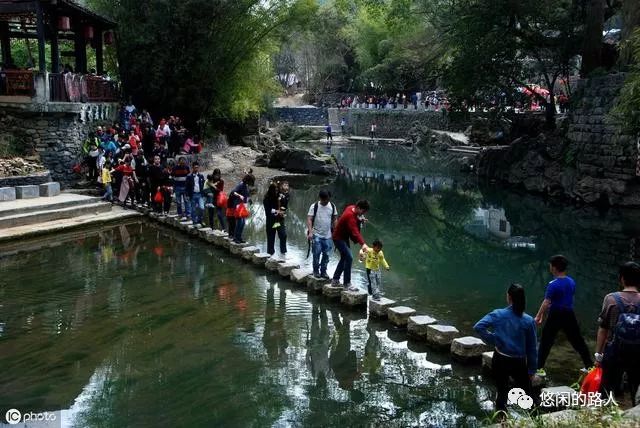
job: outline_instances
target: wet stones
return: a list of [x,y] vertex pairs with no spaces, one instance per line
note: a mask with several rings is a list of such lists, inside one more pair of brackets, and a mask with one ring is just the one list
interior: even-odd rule
[[386,318],[388,309],[392,307],[396,304],[396,301],[383,297],[378,300],[369,299],[369,312],[372,316],[380,318]]
[[259,248],[255,246],[249,246],[241,249],[240,254],[242,258],[248,261],[252,261],[252,259],[253,255],[260,252]]
[[194,223],[190,220],[186,221],[183,221],[179,222],[179,229],[183,230],[184,231],[188,231],[189,226],[192,226],[193,224]]
[[328,283],[323,285],[322,292],[323,290],[323,295],[330,299],[340,299],[341,295],[344,290],[344,288],[340,285],[334,286],[330,283]]
[[299,269],[300,267],[301,266],[297,263],[293,262],[284,262],[279,265],[277,270],[279,274],[280,275],[284,277],[289,277],[291,276],[291,272],[295,269]]
[[221,237],[220,244],[220,246],[226,249],[230,249],[230,246],[233,242],[232,238],[231,238],[228,236],[223,236],[225,237]]
[[396,307],[392,307],[387,310],[387,314],[389,321],[393,324],[398,327],[404,327],[407,325],[409,317],[410,317],[416,314],[415,310],[409,307],[403,306],[398,306]]
[[39,185],[27,185],[25,186],[15,186],[16,199],[29,199],[36,198],[40,196]]
[[206,240],[207,236],[208,233],[212,233],[212,229],[209,227],[203,227],[198,230],[198,236],[202,239]]
[[409,317],[407,324],[407,333],[411,336],[418,339],[426,340],[428,326],[436,323],[438,321],[436,319],[426,315],[420,315],[418,316],[413,316]]
[[341,292],[341,303],[347,306],[354,307],[366,306],[367,304],[368,293],[363,290],[359,289],[356,291],[345,290]]
[[49,183],[39,184],[39,197],[54,197],[59,195],[61,190],[60,183],[56,182],[47,182]]
[[494,354],[494,351],[488,351],[482,353],[482,367],[486,369],[491,370],[492,368],[492,362]]
[[271,255],[267,253],[257,252],[252,255],[252,260],[253,264],[260,266],[264,266],[267,261],[271,256]]
[[230,242],[228,247],[231,253],[232,254],[236,255],[240,255],[243,249],[250,246],[250,244],[246,243],[242,243]]
[[265,263],[265,268],[273,272],[277,272],[280,265],[284,263],[284,261],[273,257],[270,257]]
[[330,281],[330,280],[323,278],[318,278],[311,275],[307,277],[307,286],[309,290],[313,292],[318,293],[323,291],[323,286],[331,282]]
[[464,336],[466,337],[455,338],[452,340],[451,349],[452,356],[457,360],[464,362],[469,362],[475,360],[481,359],[482,355],[488,348],[486,344],[479,338],[471,336]]
[[307,283],[307,277],[313,272],[308,269],[304,268],[300,268],[298,269],[293,269],[290,274],[290,279],[294,282],[298,284],[302,284],[306,285]]
[[450,346],[454,338],[459,337],[459,331],[455,327],[451,326],[435,324],[436,325],[429,325],[427,328],[427,342],[432,345],[438,347],[446,347]]

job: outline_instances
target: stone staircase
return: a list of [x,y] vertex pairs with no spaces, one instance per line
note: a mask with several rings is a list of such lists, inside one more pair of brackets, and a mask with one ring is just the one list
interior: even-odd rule
[[0,188],[0,242],[5,242],[82,226],[111,221],[141,215],[134,211],[128,211],[103,201],[97,197],[68,193],[61,193],[59,183],[46,183],[38,185],[7,187]]

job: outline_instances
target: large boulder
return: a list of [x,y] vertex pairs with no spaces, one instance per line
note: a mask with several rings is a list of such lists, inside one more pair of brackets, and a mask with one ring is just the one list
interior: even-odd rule
[[337,165],[335,160],[332,155],[316,154],[308,150],[283,146],[278,148],[271,153],[268,164],[269,168],[283,169],[290,172],[306,173],[320,175],[337,175],[338,171]]

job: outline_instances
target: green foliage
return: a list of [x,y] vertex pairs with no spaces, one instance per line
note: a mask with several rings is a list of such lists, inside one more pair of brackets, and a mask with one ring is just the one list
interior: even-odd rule
[[91,5],[118,21],[117,39],[120,73],[125,91],[139,105],[149,107],[157,116],[173,113],[187,117],[190,121],[218,119],[229,120],[241,120],[261,110],[268,95],[275,92],[271,56],[274,51],[274,42],[281,34],[306,23],[316,8],[314,0],[275,0],[267,3],[257,0],[185,0],[177,1],[155,0],[90,0]]
[[640,134],[640,28],[635,30],[633,37],[629,41],[629,48],[633,53],[634,65],[633,65],[622,90],[617,104],[612,111],[611,115],[614,120],[618,121],[622,124],[626,131],[632,134]]

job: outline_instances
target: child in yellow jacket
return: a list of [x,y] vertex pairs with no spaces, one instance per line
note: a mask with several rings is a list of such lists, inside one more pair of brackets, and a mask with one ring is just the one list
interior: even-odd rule
[[390,267],[386,260],[382,251],[383,243],[377,239],[373,241],[372,246],[365,251],[361,250],[359,254],[360,260],[365,262],[368,284],[368,293],[376,300],[380,300],[380,293],[382,286],[382,266],[388,271]]

